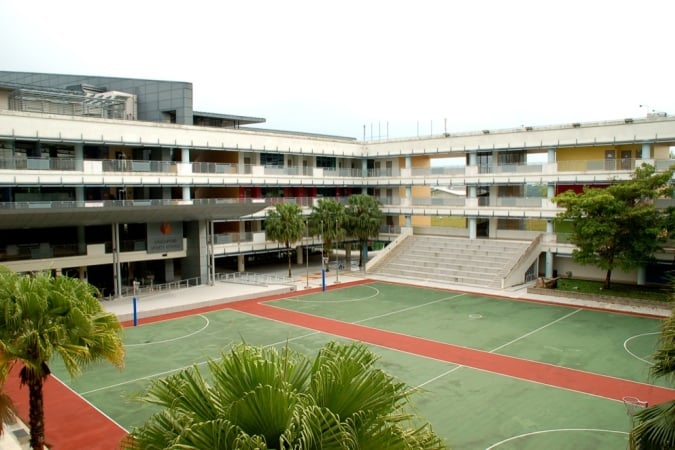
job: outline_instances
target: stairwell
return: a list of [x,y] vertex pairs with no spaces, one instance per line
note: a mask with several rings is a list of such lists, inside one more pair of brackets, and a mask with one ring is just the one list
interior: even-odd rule
[[519,241],[484,239],[474,239],[416,235],[406,240],[388,255],[376,268],[374,273],[388,276],[488,288],[502,289],[502,280],[520,260],[530,245],[528,241]]

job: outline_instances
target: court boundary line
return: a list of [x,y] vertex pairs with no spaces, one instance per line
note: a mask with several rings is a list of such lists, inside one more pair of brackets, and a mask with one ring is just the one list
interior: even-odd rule
[[[200,333],[206,329],[210,326],[210,322],[207,317],[202,314],[195,314],[194,317],[199,317],[205,320],[206,324],[199,329],[188,334],[174,338],[157,341],[151,342],[132,344],[124,344],[125,348],[128,347],[136,347],[147,346],[166,343],[173,342],[183,339],[185,339]],[[189,315],[185,317],[190,317]]]
[[[181,367],[136,378],[122,382],[113,384],[90,390],[79,393],[83,396],[126,385],[145,380],[149,380],[183,370],[185,370],[195,366],[203,366],[212,360],[206,359],[208,360],[199,361],[189,365],[181,366]],[[278,341],[273,343],[264,345],[263,347],[270,347],[301,339],[322,333],[319,331],[313,330],[312,332],[286,339],[282,341]],[[219,358],[214,356],[213,360],[217,360]],[[231,341],[228,345],[230,345],[236,341]]]
[[627,345],[632,339],[644,336],[653,335],[660,335],[660,332],[648,332],[650,333],[645,333],[634,335],[629,337],[624,341],[623,346],[626,352],[631,356],[640,361],[645,363],[649,366],[654,366],[654,363],[638,356],[628,349]]
[[590,428],[561,428],[559,429],[552,429],[535,431],[535,432],[524,433],[520,435],[513,436],[504,440],[498,442],[489,446],[484,450],[491,450],[503,444],[511,442],[522,438],[526,438],[530,436],[546,434],[546,433],[563,432],[576,432],[580,431],[585,432],[599,432],[617,434],[623,434],[627,436],[630,434],[624,431]]

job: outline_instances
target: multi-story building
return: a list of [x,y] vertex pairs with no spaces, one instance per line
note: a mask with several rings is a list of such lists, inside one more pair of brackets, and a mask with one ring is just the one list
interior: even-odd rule
[[[570,248],[556,236],[553,220],[559,211],[551,200],[558,193],[588,185],[605,186],[613,180],[629,178],[637,164],[647,162],[662,170],[670,166],[670,147],[675,145],[675,119],[662,114],[595,123],[580,123],[436,135],[403,139],[361,141],[354,138],[266,130],[254,127],[262,118],[199,112],[192,109],[192,84],[180,82],[0,71],[0,263],[17,271],[51,270],[83,277],[110,295],[121,295],[133,281],[168,283],[191,279],[199,283],[212,282],[218,267],[226,261],[243,271],[248,259],[268,253],[278,254],[282,249],[264,237],[265,208],[282,201],[293,201],[309,209],[319,197],[345,198],[354,193],[367,193],[379,199],[388,218],[382,236],[391,241],[402,228],[420,233],[478,238],[536,241],[534,271],[547,275],[573,267]],[[658,255],[664,265],[625,275],[640,282],[658,278],[672,264],[672,254]]]

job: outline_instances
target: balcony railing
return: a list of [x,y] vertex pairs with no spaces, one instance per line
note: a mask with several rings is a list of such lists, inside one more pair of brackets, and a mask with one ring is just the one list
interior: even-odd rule
[[[37,170],[84,171],[93,164],[100,164],[100,171],[106,172],[149,173],[179,173],[178,166],[183,163],[171,161],[113,159],[97,160],[81,160],[69,158],[19,158],[0,158],[0,170]],[[362,169],[346,168],[321,168],[294,166],[290,167],[278,166],[259,166],[247,164],[239,164],[208,162],[194,162],[189,165],[193,174],[214,174],[231,175],[256,173],[263,176],[317,176],[337,178],[359,178],[363,176]],[[554,163],[556,172],[601,172],[632,171],[642,163],[641,159],[623,158],[625,159],[577,160],[559,161]],[[545,172],[546,163],[533,162],[521,164],[485,165],[477,166],[479,174],[540,174]],[[409,170],[412,177],[441,176],[464,176],[471,168],[466,166],[414,168]],[[401,177],[402,168],[384,168],[368,169],[367,177]],[[675,163],[673,159],[649,160],[659,170],[666,170]]]
[[[71,201],[31,201],[9,202],[0,202],[0,209],[54,208],[52,209],[68,208],[107,208],[116,207],[153,206],[200,205],[234,204],[257,203],[272,203],[272,199],[234,198],[209,198],[207,199],[194,199],[190,200],[174,199],[141,199],[129,200]],[[281,199],[282,202],[288,199]]]
[[[225,174],[235,174],[239,173],[239,166],[235,164],[220,163],[202,162],[196,162],[192,164],[192,169],[193,173],[202,173]],[[244,171],[246,173],[250,173],[250,169],[248,172]]]
[[557,168],[559,172],[580,172],[603,171],[633,171],[638,163],[638,165],[643,161],[630,158],[623,158],[625,159],[591,160],[577,160],[561,161],[557,162]]

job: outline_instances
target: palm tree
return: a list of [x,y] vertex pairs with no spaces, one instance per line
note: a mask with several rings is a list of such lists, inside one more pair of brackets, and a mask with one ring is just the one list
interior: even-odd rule
[[339,240],[344,238],[345,232],[346,219],[345,208],[343,204],[334,199],[326,198],[318,199],[317,205],[313,207],[309,219],[309,230],[312,235],[322,235],[324,251],[330,253],[334,247],[333,243],[335,243],[335,249]]
[[332,342],[324,346],[313,361],[287,347],[280,351],[270,348],[254,347],[243,344],[235,346],[219,360],[212,360],[208,362],[209,383],[195,366],[153,382],[143,399],[162,408],[140,427],[133,429],[124,445],[129,449],[210,448],[253,449],[351,449],[355,448],[402,449],[438,449],[445,448],[440,438],[433,433],[429,425],[407,411],[411,392],[408,387],[374,366],[377,359],[363,343],[340,344]]
[[22,367],[19,373],[21,384],[27,386],[29,391],[29,409],[30,445],[33,450],[42,450],[45,444],[44,423],[43,384],[50,373],[48,364],[54,356],[59,355],[72,377],[78,375],[85,364],[104,358],[121,369],[124,363],[124,349],[121,337],[121,326],[116,316],[103,310],[98,298],[98,293],[94,287],[80,280],[64,276],[54,277],[46,273],[40,273],[33,276],[16,274],[5,268],[0,268],[0,376],[0,385],[4,383],[10,367],[19,362]]
[[291,277],[291,256],[290,245],[302,238],[305,226],[301,213],[301,209],[296,203],[281,203],[274,206],[276,207],[269,211],[265,224],[265,230],[268,239],[272,240],[284,245],[287,250],[288,266],[288,276]]
[[[630,450],[661,450],[675,448],[675,400],[665,402],[654,405],[641,411],[634,416],[634,425],[629,437]],[[650,370],[650,375],[657,378],[664,377],[671,382],[675,380],[675,308],[669,317],[665,319],[662,324],[659,346],[654,356],[655,363]]]
[[360,249],[359,267],[363,267],[367,259],[367,244],[369,239],[376,238],[379,234],[380,227],[384,221],[384,214],[380,208],[380,203],[374,198],[366,194],[358,194],[350,197],[346,208],[347,222],[347,233],[358,240]]

